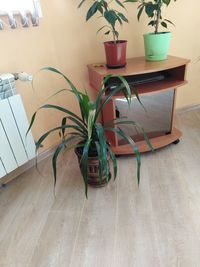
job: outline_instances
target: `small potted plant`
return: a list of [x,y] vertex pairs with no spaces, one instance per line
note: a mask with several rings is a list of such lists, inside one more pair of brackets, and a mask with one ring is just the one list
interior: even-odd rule
[[75,149],[75,153],[77,154],[80,168],[83,178],[85,186],[85,193],[87,197],[88,184],[92,186],[99,187],[106,185],[111,178],[110,169],[110,160],[113,165],[114,180],[117,175],[117,161],[108,141],[104,130],[114,132],[132,145],[134,153],[136,154],[138,173],[137,177],[139,184],[140,176],[140,165],[141,163],[140,154],[136,144],[133,139],[126,134],[120,127],[120,125],[125,124],[131,125],[134,127],[139,127],[143,131],[146,142],[152,148],[148,138],[143,129],[137,125],[134,121],[127,120],[126,118],[117,119],[106,125],[102,125],[98,120],[102,110],[109,100],[113,96],[121,91],[124,95],[129,105],[131,101],[131,93],[129,85],[124,78],[117,76],[121,83],[119,86],[114,89],[109,91],[105,97],[105,92],[110,89],[105,84],[111,76],[110,75],[105,78],[104,83],[97,96],[95,101],[91,101],[87,93],[80,92],[66,76],[56,69],[48,67],[44,69],[47,70],[52,71],[64,77],[70,89],[63,89],[56,93],[57,94],[65,92],[74,94],[79,105],[80,109],[80,117],[71,111],[64,107],[50,104],[46,104],[42,106],[33,114],[28,131],[32,128],[38,111],[42,109],[52,109],[56,111],[62,112],[64,116],[58,126],[51,129],[42,135],[36,143],[36,151],[40,148],[45,139],[53,132],[58,132],[61,138],[59,143],[52,157],[52,164],[55,184],[56,184],[57,174],[57,168],[56,168],[58,156],[62,150]]
[[[110,5],[112,1],[108,2],[103,0],[99,1],[93,1],[93,3],[90,7],[87,13],[86,18],[86,22],[96,14],[100,14],[99,18],[104,18],[106,23],[105,25],[100,28],[97,32],[104,31],[104,34],[107,35],[111,34],[113,38],[112,41],[108,41],[104,43],[106,58],[107,67],[110,68],[121,68],[125,66],[126,64],[126,53],[127,41],[125,40],[119,40],[119,33],[116,28],[118,24],[122,26],[123,22],[128,23],[128,20],[124,14],[113,8]],[[120,8],[125,9],[124,5],[123,4],[120,0],[115,0],[115,2]],[[82,5],[86,0],[82,0],[78,7],[80,8]]]
[[159,26],[163,26],[166,30],[168,28],[168,24],[170,24],[174,25],[170,20],[166,19],[164,19],[162,15],[163,7],[169,6],[169,4],[173,1],[175,2],[176,0],[154,0],[150,1],[146,0],[127,0],[124,2],[139,2],[137,19],[140,20],[140,17],[144,11],[150,20],[149,24],[148,25],[153,27],[154,29],[154,33],[150,33],[144,34],[145,57],[149,61],[159,61],[167,59],[168,52],[171,38],[171,32],[160,32],[159,30]]

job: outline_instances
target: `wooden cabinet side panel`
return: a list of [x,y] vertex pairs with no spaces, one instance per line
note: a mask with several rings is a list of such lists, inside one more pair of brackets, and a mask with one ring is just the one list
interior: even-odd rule
[[102,83],[104,76],[102,76],[97,72],[89,66],[88,67],[89,79],[90,83],[94,90],[95,89],[96,91],[100,91],[102,84]]

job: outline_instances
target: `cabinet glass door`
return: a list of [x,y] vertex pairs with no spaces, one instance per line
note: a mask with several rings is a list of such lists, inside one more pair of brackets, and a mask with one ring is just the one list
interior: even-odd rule
[[[127,120],[132,120],[137,122],[143,127],[147,134],[149,138],[152,138],[165,135],[171,133],[172,127],[173,108],[175,89],[172,89],[157,93],[156,92],[142,95],[141,94],[140,98],[146,110],[146,112],[135,97],[132,98],[132,103],[129,109],[126,99],[120,98],[115,100],[116,114],[117,117],[127,117]],[[123,130],[135,140],[133,141],[139,141],[144,140],[144,138],[141,130],[137,127],[129,125],[120,125],[120,128]],[[119,145],[125,143],[119,137]]]

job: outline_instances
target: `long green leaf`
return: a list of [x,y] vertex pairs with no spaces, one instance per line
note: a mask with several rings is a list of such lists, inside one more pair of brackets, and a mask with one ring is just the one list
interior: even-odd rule
[[117,77],[122,83],[122,85],[125,87],[126,91],[125,90],[124,95],[128,95],[127,96],[129,100],[128,102],[129,106],[131,102],[131,97],[132,97],[131,93],[131,89],[128,83],[125,78],[119,75],[115,77]]
[[73,92],[77,99],[79,103],[80,110],[81,112],[82,118],[84,121],[84,110],[85,112],[84,107],[83,100],[81,96],[84,95],[79,91],[78,91],[74,85],[63,73],[56,69],[51,67],[46,67],[41,69],[42,70],[47,70],[58,74],[62,76],[66,81],[69,85],[71,89],[72,93]]
[[66,129],[62,127],[66,126],[67,120],[67,119],[65,116],[62,120],[61,125],[62,129],[61,130],[62,134],[62,138],[64,138],[65,132]]
[[115,0],[116,3],[123,8],[126,9],[124,5],[119,1],[121,0]]
[[104,167],[103,169],[103,159],[102,150],[100,145],[99,142],[95,141],[96,149],[98,154],[99,164],[98,172],[99,174],[99,179],[101,185],[102,183],[102,179]]
[[55,109],[62,112],[66,113],[72,116],[73,117],[74,117],[78,120],[84,125],[85,124],[83,120],[80,118],[74,113],[70,111],[69,110],[62,107],[55,105],[48,104],[41,106],[33,115],[31,119],[31,121],[28,129],[26,134],[26,136],[32,127],[36,117],[36,113],[37,114],[39,110],[44,109]]
[[108,183],[109,179],[109,167],[107,157],[108,153],[107,149],[107,145],[105,136],[104,129],[100,123],[97,123],[96,125],[96,129],[99,140],[100,146],[101,146],[103,161],[104,168],[105,170],[106,180]]
[[95,1],[89,9],[86,16],[86,21],[87,21],[97,12],[99,3],[97,2],[99,1]]
[[83,153],[81,158],[80,165],[82,174],[84,179],[85,187],[85,193],[87,199],[88,197],[88,193],[87,195],[88,189],[88,157],[89,149],[91,141],[91,139],[88,139],[84,145]]
[[124,125],[122,124],[128,125],[132,125],[136,127],[142,131],[144,138],[147,144],[152,151],[153,153],[154,149],[151,143],[149,138],[148,138],[147,134],[142,126],[136,122],[128,120],[124,120],[126,121],[118,121],[114,122],[114,125]]
[[[124,89],[124,87],[125,86],[121,85],[112,90],[110,92],[101,103],[101,105],[100,103],[97,111],[96,114],[96,119],[97,119],[100,113],[103,109],[106,104],[111,100],[109,99],[113,99],[111,98],[119,92],[123,90],[121,89]],[[124,94],[126,94],[125,91]]]
[[36,143],[36,152],[40,147],[41,145],[48,136],[52,133],[59,130],[68,129],[74,129],[78,131],[80,131],[80,132],[81,133],[77,133],[81,138],[82,136],[82,132],[78,126],[74,125],[64,125],[66,126],[62,126],[56,127],[48,131],[40,137],[38,141]]
[[88,138],[91,138],[92,135],[95,122],[96,108],[95,104],[93,103],[91,103],[90,108],[88,119],[87,126],[88,124]]
[[26,138],[28,134],[32,127],[36,117],[37,111],[32,115],[31,121],[28,128],[26,134]]
[[107,75],[103,80],[103,86],[99,92],[96,99],[96,104],[98,112],[97,113],[97,118],[99,114],[102,109],[102,106],[100,106],[101,101],[103,96],[108,89],[109,89],[110,85],[106,85],[109,80],[109,79],[113,78],[117,78],[123,83],[116,88],[115,89],[119,88],[119,91],[117,89],[113,95],[113,89],[111,92],[112,96],[118,92],[121,91],[122,91],[124,95],[127,100],[127,101],[130,106],[131,100],[131,90],[129,85],[125,78],[121,76],[117,75]]
[[110,156],[112,161],[113,167],[114,177],[114,181],[116,179],[117,175],[117,161],[115,156],[111,148],[109,147],[111,146],[107,146],[109,151]]
[[71,116],[66,116],[66,119],[68,119],[75,123],[78,127],[79,126],[84,134],[87,135],[87,130],[86,126],[81,123],[80,121],[75,118]]
[[53,155],[52,159],[52,163],[54,178],[54,187],[56,186],[57,176],[57,160],[58,156],[62,150],[70,141],[76,138],[75,136],[72,136],[70,137],[62,142],[63,143],[59,144],[56,150]]
[[118,135],[128,142],[133,148],[133,150],[136,156],[137,164],[137,174],[138,186],[140,182],[140,174],[141,162],[141,158],[140,153],[136,144],[130,136],[126,135],[126,133],[119,128],[109,128],[106,130],[111,131],[117,133],[117,135]]
[[86,0],[83,0],[79,3],[78,8],[80,8]]

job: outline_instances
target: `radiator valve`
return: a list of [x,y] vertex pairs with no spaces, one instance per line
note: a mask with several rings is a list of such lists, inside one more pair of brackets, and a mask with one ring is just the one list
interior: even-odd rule
[[32,81],[33,80],[33,76],[29,74],[24,72],[19,72],[21,73],[16,73],[14,74],[15,78],[15,80],[19,80],[18,79],[21,81]]

